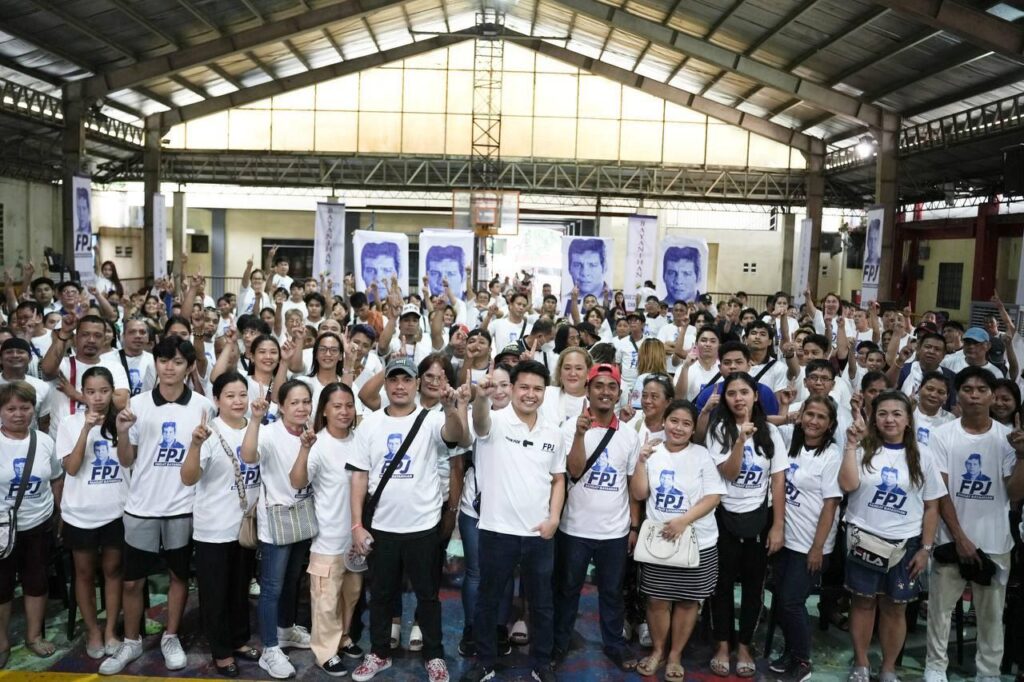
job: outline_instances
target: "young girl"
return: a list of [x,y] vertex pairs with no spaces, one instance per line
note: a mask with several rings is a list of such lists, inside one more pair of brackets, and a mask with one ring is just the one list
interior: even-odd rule
[[195,486],[193,513],[193,537],[195,544],[195,561],[202,622],[218,674],[229,677],[239,677],[238,658],[251,661],[259,660],[259,651],[247,645],[250,635],[248,611],[248,590],[256,553],[238,544],[239,532],[243,517],[242,503],[248,513],[258,501],[260,486],[260,466],[241,461],[240,450],[247,425],[245,415],[249,408],[247,378],[236,372],[226,372],[213,383],[212,393],[219,416],[208,423],[205,419],[195,430],[179,475],[184,485]]
[[260,548],[260,594],[258,610],[261,640],[265,648],[259,666],[275,678],[282,679],[295,675],[295,670],[282,648],[310,648],[310,635],[304,628],[295,624],[298,601],[297,586],[310,544],[310,539],[283,545],[275,545],[268,526],[267,507],[271,505],[292,506],[313,494],[311,487],[296,489],[291,484],[290,473],[301,447],[310,448],[315,440],[315,433],[305,427],[311,415],[311,391],[305,383],[290,379],[277,390],[280,409],[280,419],[271,423],[262,431],[260,426],[270,406],[264,398],[250,404],[251,417],[245,433],[241,453],[246,464],[260,464],[264,499],[257,507]]
[[781,427],[782,434],[789,437],[788,466],[785,472],[785,523],[784,546],[775,556],[774,565],[778,617],[785,641],[784,655],[770,663],[770,670],[778,674],[789,673],[793,682],[801,682],[811,676],[811,635],[805,603],[812,589],[819,580],[827,557],[834,549],[838,518],[836,514],[842,495],[837,479],[841,460],[841,453],[834,439],[837,422],[837,407],[829,397],[811,396],[803,404],[797,425]]
[[311,485],[316,489],[315,512],[320,530],[311,547],[308,571],[310,577],[312,628],[310,646],[318,664],[330,676],[344,676],[347,672],[338,652],[352,643],[348,634],[354,608],[361,592],[363,577],[361,573],[346,571],[345,556],[351,549],[350,472],[346,470],[349,450],[352,446],[355,415],[355,396],[349,386],[337,382],[329,384],[320,392],[314,421],[315,443],[309,448],[304,442],[289,473],[291,487],[300,491]]
[[577,417],[582,411],[586,390],[586,377],[593,360],[585,349],[578,347],[569,347],[560,353],[555,369],[552,386],[548,386],[545,390],[544,400],[540,408],[540,416],[559,426],[568,419]]
[[[878,608],[882,655],[880,682],[897,682],[896,660],[903,646],[906,633],[906,603],[916,598],[920,590],[918,577],[927,567],[939,520],[939,500],[947,491],[931,452],[916,441],[910,400],[901,391],[889,390],[880,394],[870,406],[868,426],[857,414],[848,432],[838,482],[848,497],[846,515],[849,552],[846,560],[845,583],[853,598],[850,621],[850,631],[854,652],[854,665],[848,678],[849,682],[869,682],[868,652]],[[856,548],[865,533],[901,547],[906,552],[900,557],[883,557],[893,564],[878,567],[877,562],[860,560],[864,553]]]
[[917,406],[913,413],[913,422],[916,426],[915,431],[918,443],[925,446],[929,445],[930,433],[943,424],[955,419],[955,416],[943,409],[950,389],[949,384],[944,374],[940,371],[926,372],[922,377],[917,397]]
[[[71,550],[75,568],[75,597],[87,631],[86,651],[90,658],[97,660],[114,653],[120,643],[116,635],[117,618],[121,607],[122,578],[121,567],[124,532],[122,517],[128,490],[127,471],[121,468],[117,458],[116,409],[113,405],[113,376],[105,367],[92,367],[83,373],[82,390],[87,411],[72,415],[61,422],[56,441],[57,452],[66,475],[61,503],[64,546]],[[100,631],[95,600],[95,576],[98,550],[100,556],[105,585],[106,630]]]
[[715,593],[711,601],[712,629],[717,648],[710,665],[716,676],[730,675],[729,643],[734,634],[734,583],[740,578],[742,590],[738,632],[734,635],[738,644],[736,670],[739,677],[753,677],[756,671],[750,647],[761,609],[768,555],[781,549],[784,541],[785,475],[784,443],[777,429],[769,424],[758,400],[757,384],[749,374],[739,372],[726,377],[721,389],[723,408],[716,410],[708,426],[708,448],[727,484],[727,492],[717,513],[721,567]]
[[726,487],[707,449],[691,442],[698,414],[694,406],[687,401],[677,400],[669,404],[664,413],[665,442],[648,439],[641,448],[635,471],[630,481],[630,492],[637,501],[646,501],[646,519],[666,524],[661,534],[671,540],[691,525],[697,536],[700,560],[697,567],[683,568],[641,563],[640,592],[648,598],[647,616],[653,647],[652,653],[641,661],[636,670],[643,676],[654,676],[665,658],[666,643],[668,647],[665,680],[681,682],[686,678],[680,657],[695,626],[701,602],[713,593],[719,573],[718,530],[712,514],[726,492]]

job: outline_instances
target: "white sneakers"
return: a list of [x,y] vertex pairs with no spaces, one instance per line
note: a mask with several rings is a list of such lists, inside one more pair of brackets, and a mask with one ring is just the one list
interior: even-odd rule
[[103,675],[114,675],[120,673],[127,665],[140,657],[143,653],[142,638],[135,640],[125,639],[117,648],[113,655],[102,662],[99,668],[99,673]]
[[294,625],[289,628],[277,628],[278,648],[293,648],[310,649],[310,632],[305,628],[298,625]]
[[653,647],[653,641],[650,632],[648,624],[645,622],[639,625],[637,629],[638,638],[638,642],[642,647],[649,648]]
[[426,662],[425,667],[428,677],[428,682],[450,682],[449,673],[447,668],[446,661],[442,658],[435,658]]
[[179,670],[184,668],[187,664],[187,657],[180,643],[178,636],[173,634],[164,634],[161,638],[160,648],[165,661],[165,665],[168,670]]
[[[947,677],[946,672],[934,670],[925,669],[923,677],[924,682],[947,682]],[[982,678],[977,678],[979,682]]]
[[275,679],[286,679],[295,676],[296,672],[288,657],[282,650],[280,646],[275,647],[265,647],[259,661],[259,666]]

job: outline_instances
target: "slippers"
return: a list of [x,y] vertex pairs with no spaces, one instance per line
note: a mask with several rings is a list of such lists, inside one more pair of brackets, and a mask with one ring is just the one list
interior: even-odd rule
[[509,639],[514,645],[521,646],[525,645],[529,643],[529,634],[527,624],[522,620],[518,620],[514,624],[511,630]]
[[[612,650],[610,651],[606,651],[605,654],[611,662],[615,664],[622,672],[632,672],[636,670],[639,662],[634,658],[628,656],[616,651]],[[564,659],[564,652],[561,657]]]
[[668,682],[683,682],[685,679],[685,671],[681,664],[675,663],[667,663],[664,678]]
[[712,658],[709,665],[712,672],[719,677],[730,677],[730,664],[728,659]]
[[736,667],[737,676],[743,678],[751,678],[755,676],[756,672],[756,666],[754,662],[750,661],[746,661],[744,662],[737,662]]
[[9,660],[10,654],[10,650],[9,648],[0,652],[0,669],[5,668]]
[[663,662],[662,658],[651,655],[643,658],[636,667],[635,671],[642,676],[652,676],[656,674]]
[[41,638],[31,642],[25,642],[25,648],[32,652],[35,656],[42,658],[47,658],[53,655],[56,651],[56,646],[50,641]]

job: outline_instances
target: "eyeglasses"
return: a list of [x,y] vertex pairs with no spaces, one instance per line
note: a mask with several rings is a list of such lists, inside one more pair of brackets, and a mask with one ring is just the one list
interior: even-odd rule
[[833,377],[829,375],[824,375],[819,374],[815,375],[806,375],[806,381],[814,383],[823,383],[827,382],[834,381]]
[[338,347],[332,347],[334,346],[328,347],[322,346],[317,350],[325,354],[332,355],[338,355],[342,350]]

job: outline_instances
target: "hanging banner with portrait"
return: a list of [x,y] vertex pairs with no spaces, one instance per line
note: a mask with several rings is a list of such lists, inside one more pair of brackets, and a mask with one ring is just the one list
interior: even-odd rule
[[867,225],[864,243],[865,243],[862,276],[861,304],[864,305],[877,300],[879,287],[882,243],[885,211],[884,207],[874,207],[867,212]]
[[623,290],[627,302],[633,302],[638,291],[643,288],[644,282],[648,280],[653,280],[655,271],[656,246],[658,233],[657,216],[641,215],[633,215],[628,218],[625,268]]
[[694,302],[697,296],[707,291],[708,246],[706,240],[678,235],[667,235],[660,241],[655,284],[659,298],[671,305],[676,301]]
[[472,267],[474,248],[474,234],[468,230],[444,229],[426,229],[421,232],[419,243],[419,270],[421,278],[426,277],[431,296],[440,296],[443,292],[445,282],[458,299],[464,299],[468,274],[467,269]]
[[804,303],[804,293],[810,285],[810,275],[811,239],[813,227],[813,220],[804,218],[801,222],[801,228],[797,251],[794,260],[792,279],[792,287],[793,303],[798,306]]
[[313,254],[313,276],[324,281],[331,280],[333,289],[329,294],[338,295],[343,293],[345,234],[345,203],[318,202],[315,215],[314,247]]
[[613,264],[612,257],[615,239],[609,238],[562,235],[561,307],[562,313],[567,315],[573,289],[579,290],[579,304],[582,309],[583,299],[590,294],[596,297],[599,304],[603,306],[607,292],[611,292],[611,285],[613,274]]
[[386,298],[392,277],[397,277],[403,298],[409,295],[408,238],[404,233],[381,232],[364,230],[356,230],[353,235],[355,290],[365,292],[372,303],[375,299],[371,286],[376,283],[378,296],[382,300]]
[[91,215],[91,178],[82,176],[75,176],[72,180],[72,186],[74,198],[74,209],[72,214],[74,241],[74,251],[70,256],[74,260],[69,260],[69,254],[65,254],[65,262],[67,269],[78,272],[78,279],[83,287],[93,286],[95,282],[95,270]]

